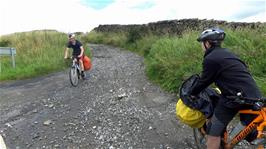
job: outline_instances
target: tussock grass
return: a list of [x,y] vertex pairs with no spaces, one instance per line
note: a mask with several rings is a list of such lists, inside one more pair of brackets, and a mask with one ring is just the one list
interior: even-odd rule
[[[159,84],[165,89],[171,92],[176,92],[185,78],[193,74],[201,72],[201,66],[203,55],[200,45],[196,40],[199,32],[191,31],[186,31],[180,36],[169,36],[171,35],[159,36],[148,34],[143,34],[135,33],[132,31],[128,33],[101,33],[93,31],[88,34],[79,36],[81,41],[84,45],[88,43],[107,44],[123,48],[137,53],[145,57],[146,73],[151,80]],[[3,36],[0,39],[0,46],[13,47],[17,48],[16,63],[16,69],[12,68],[10,57],[0,57],[0,63],[1,69],[0,76],[0,80],[11,80],[28,78],[50,73],[56,71],[62,70],[69,67],[63,58],[65,45],[67,41],[67,37],[66,34],[53,31],[33,31],[31,32],[19,33]],[[240,28],[233,30],[228,28],[224,28],[227,34],[223,46],[240,56],[243,61],[245,61],[248,66],[250,71],[264,94],[266,93],[266,41],[266,27],[258,29]],[[86,54],[91,56],[90,50],[85,46],[86,50]]]
[[[62,70],[68,67],[67,63],[63,60],[64,54],[64,49],[66,45],[67,39],[68,41],[66,34],[55,31],[34,31],[30,32],[17,33],[3,36],[1,36],[0,41],[0,45],[6,47],[12,47],[16,48],[17,53],[15,58],[16,62],[16,69],[12,68],[10,56],[4,57],[0,57],[0,63],[1,69],[0,76],[0,80],[7,80],[24,79],[46,74],[56,71]],[[87,52],[90,50],[86,50]]]
[[[146,73],[151,80],[161,85],[165,89],[171,92],[177,92],[184,79],[193,74],[197,73],[201,73],[203,53],[201,46],[196,40],[199,32],[191,31],[185,31],[182,36],[170,36],[168,35],[164,37],[149,34],[142,37],[134,38],[136,37],[129,37],[136,34],[130,33],[119,34],[111,33],[101,33],[93,32],[88,35],[91,41],[98,41],[95,43],[100,43],[112,45],[128,49],[145,57]],[[233,30],[228,28],[224,28],[227,34],[224,42],[222,46],[229,49],[234,53],[238,55],[248,66],[251,73],[254,77],[262,92],[266,94],[266,43],[266,27],[258,29],[240,28]],[[106,38],[114,38],[112,40]],[[128,40],[133,39],[135,40]]]

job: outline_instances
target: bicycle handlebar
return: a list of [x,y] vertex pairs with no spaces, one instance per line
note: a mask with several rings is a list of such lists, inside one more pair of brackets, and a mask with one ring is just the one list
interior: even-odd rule
[[265,106],[266,104],[266,98],[262,97],[264,98],[254,98],[242,97],[242,94],[240,93],[238,93],[237,96],[226,96],[226,98],[231,99],[235,102],[242,104],[251,105],[255,106],[256,107],[258,108],[256,109],[260,109],[260,108]]
[[70,56],[72,57],[68,57],[64,59],[76,59],[74,58],[78,59],[80,57],[76,56]]
[[261,102],[266,103],[266,98],[250,98],[246,97],[232,96],[226,96],[226,98],[235,100],[250,101],[257,102]]

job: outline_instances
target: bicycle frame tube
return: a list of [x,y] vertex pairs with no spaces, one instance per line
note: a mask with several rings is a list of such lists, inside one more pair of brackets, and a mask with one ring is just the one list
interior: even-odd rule
[[[231,141],[225,140],[225,148],[228,149],[232,149],[235,145],[246,137],[252,130],[257,128],[258,132],[257,138],[259,138],[263,137],[263,130],[265,126],[266,128],[266,108],[263,108],[259,111],[247,110],[243,110],[239,111],[239,113],[244,114],[252,114],[259,115],[256,118],[237,135],[231,140],[229,140]],[[225,135],[225,138],[227,139],[228,136]]]
[[73,58],[72,67],[74,66],[77,67],[78,70],[80,70],[79,63],[77,59],[75,58],[74,60]]
[[[260,121],[258,121],[256,122],[260,124],[257,126],[258,134],[257,138],[259,138],[264,137],[262,136],[266,134],[263,134],[263,131],[266,126],[266,107],[263,108],[259,111],[251,111],[251,112],[247,110],[242,110],[244,111],[240,113],[247,114],[256,114],[260,116],[261,117]],[[255,118],[254,122],[256,120]]]
[[263,122],[257,127],[258,133],[257,139],[258,138],[263,138],[261,137],[266,136],[266,134],[262,132],[264,131],[264,129],[266,126],[266,108],[263,108],[260,112],[263,119]]
[[75,59],[73,59],[72,62],[72,66],[75,66],[77,60]]

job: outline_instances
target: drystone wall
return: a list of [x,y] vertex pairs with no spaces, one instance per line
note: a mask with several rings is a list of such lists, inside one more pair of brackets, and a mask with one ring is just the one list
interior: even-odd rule
[[138,25],[139,24],[131,25],[119,25],[115,24],[111,25],[99,25],[98,27],[94,28],[94,31],[99,32],[107,33],[114,32],[114,33],[125,32],[137,31],[141,33],[142,34],[146,34],[151,33],[155,35],[181,35],[184,31],[189,30],[194,30],[201,31],[206,28],[211,27],[227,27],[232,29],[245,28],[252,28],[250,29],[260,28],[266,25],[266,23],[262,23],[258,22],[254,23],[234,22],[230,22],[215,20],[210,20],[188,19],[183,19],[181,20],[172,20],[155,22],[146,24],[142,24]]

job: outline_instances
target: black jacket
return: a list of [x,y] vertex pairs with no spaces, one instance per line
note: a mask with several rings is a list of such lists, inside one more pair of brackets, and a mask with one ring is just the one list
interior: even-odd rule
[[80,41],[76,40],[76,44],[74,46],[70,41],[67,43],[67,47],[70,48],[74,49],[73,50],[72,54],[73,56],[77,56],[80,55],[81,51],[81,48],[79,48],[83,45],[82,44]]
[[210,85],[210,84],[215,83],[217,87],[221,90],[222,94],[224,97],[237,94],[237,92],[241,92],[244,97],[248,97],[257,98],[261,97],[261,94],[257,86],[255,81],[249,72],[245,63],[227,49],[218,47],[217,47],[206,50],[204,57],[203,64],[203,71],[200,78],[198,82],[194,87],[191,92],[192,95],[196,95],[200,93],[204,89]]

